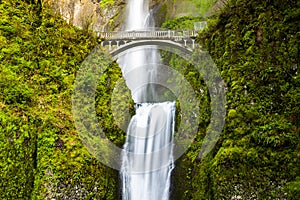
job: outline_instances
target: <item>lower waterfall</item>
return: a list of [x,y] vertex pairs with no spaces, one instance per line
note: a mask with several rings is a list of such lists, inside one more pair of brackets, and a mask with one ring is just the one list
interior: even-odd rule
[[172,152],[173,148],[172,144],[173,140],[175,109],[175,102],[165,102],[161,103],[146,103],[138,104],[136,110],[136,114],[132,119],[129,125],[127,135],[127,140],[124,146],[124,150],[123,161],[121,171],[121,175],[123,183],[122,195],[124,200],[168,200],[169,196],[170,178],[173,167],[174,169]]

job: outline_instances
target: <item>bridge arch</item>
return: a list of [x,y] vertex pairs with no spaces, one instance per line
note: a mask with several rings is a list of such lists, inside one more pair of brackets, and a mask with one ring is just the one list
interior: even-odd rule
[[115,61],[116,60],[128,50],[135,47],[157,45],[159,50],[160,49],[170,51],[174,53],[176,53],[182,56],[183,58],[188,59],[191,57],[193,50],[188,47],[173,41],[169,40],[139,40],[135,41],[132,41],[126,44],[122,45],[117,48],[110,51],[110,53],[113,57]]

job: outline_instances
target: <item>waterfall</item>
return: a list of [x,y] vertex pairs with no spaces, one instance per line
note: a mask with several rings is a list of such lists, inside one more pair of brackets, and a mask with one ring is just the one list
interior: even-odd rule
[[[155,46],[145,49],[140,47],[128,52],[124,57],[118,59],[125,81],[131,92],[132,97],[135,103],[136,113],[132,118],[127,129],[127,134],[122,157],[122,164],[120,173],[122,181],[122,200],[169,200],[169,193],[171,172],[174,167],[173,158],[173,135],[175,123],[175,102],[159,102],[161,101],[157,91],[157,85],[153,84],[156,81],[160,56]],[[154,27],[149,10],[149,4],[148,0],[128,0],[127,7],[128,16],[126,17],[125,30],[129,31],[138,30],[148,30]]]
[[123,163],[121,171],[121,177],[123,182],[122,191],[122,198],[125,200],[169,200],[170,175],[173,168],[172,149],[172,135],[174,128],[174,119],[175,107],[174,102],[164,102],[162,103],[142,103],[136,111],[136,115],[132,119],[128,128],[127,136],[127,140],[124,146],[125,152],[123,158]]

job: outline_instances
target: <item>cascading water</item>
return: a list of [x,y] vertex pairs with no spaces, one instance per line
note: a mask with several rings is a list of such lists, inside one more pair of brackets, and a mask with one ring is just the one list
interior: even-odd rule
[[[127,137],[123,152],[121,172],[122,186],[122,200],[169,200],[169,192],[171,172],[174,167],[173,160],[173,139],[175,111],[175,102],[159,102],[160,97],[157,95],[156,88],[153,84],[157,76],[157,66],[159,62],[159,55],[154,45],[149,49],[137,48],[127,54],[118,60],[120,66],[128,87],[131,91],[132,97],[136,104],[136,113],[131,120],[127,130]],[[150,14],[147,0],[128,0],[127,7],[127,14],[128,13],[125,30],[129,31],[138,30],[148,30],[152,27]]]
[[132,119],[129,126],[127,136],[127,140],[124,148],[127,152],[123,155],[123,165],[121,171],[121,176],[123,181],[122,196],[124,200],[169,200],[170,173],[173,168],[172,149],[172,134],[174,127],[174,119],[175,107],[173,102],[165,102],[163,103],[157,103],[153,104],[149,103],[142,103],[136,111],[136,115]]

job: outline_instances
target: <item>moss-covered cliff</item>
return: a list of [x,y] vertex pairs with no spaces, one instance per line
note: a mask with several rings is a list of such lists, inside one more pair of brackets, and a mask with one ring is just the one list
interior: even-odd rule
[[83,146],[74,127],[71,111],[71,97],[73,84],[76,73],[81,63],[90,51],[97,43],[96,39],[90,34],[79,30],[69,25],[61,18],[52,14],[48,9],[33,1],[27,1],[3,0],[0,5],[1,18],[0,23],[0,61],[0,172],[0,199],[7,199],[112,199],[116,199],[118,195],[118,172],[108,169],[91,156]]
[[183,0],[179,1],[175,0],[152,0],[153,4],[153,12],[155,17],[156,25],[156,26],[160,27],[164,21],[172,19],[186,16],[191,17],[204,17],[213,13],[217,10],[218,10],[221,1],[215,0],[200,0],[202,1],[194,0]]
[[[296,1],[255,1],[233,0],[226,4],[219,16],[209,19],[209,29],[200,33],[198,40],[211,55],[219,69],[226,85],[227,97],[227,115],[225,127],[215,149],[206,157],[197,162],[197,155],[200,149],[201,142],[196,143],[191,146],[190,151],[178,161],[174,176],[173,199],[290,199],[299,199],[300,155],[300,126],[299,121],[300,117],[299,62],[299,25],[297,21],[300,13],[300,4]],[[177,19],[163,24],[169,28],[182,26],[191,19],[186,18]],[[198,136],[201,140],[201,131]]]

